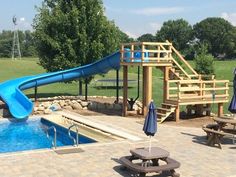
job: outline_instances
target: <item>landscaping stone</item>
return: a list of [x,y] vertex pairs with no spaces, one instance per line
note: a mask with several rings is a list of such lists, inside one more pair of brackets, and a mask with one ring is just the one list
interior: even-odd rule
[[66,103],[65,102],[64,100],[60,100],[59,103],[60,106],[63,107],[64,107]]
[[80,105],[82,104],[80,104],[76,102],[77,103],[72,104],[72,108],[78,110],[80,110],[84,108]]
[[45,109],[44,112],[44,114],[51,114],[52,112],[52,110],[50,109]]
[[50,108],[52,111],[57,111],[62,109],[60,105],[61,104],[55,103],[51,105]]
[[70,106],[65,106],[64,109],[68,110],[72,110],[74,109]]
[[[112,102],[108,103],[107,102],[103,103],[98,101],[84,101],[84,96],[55,96],[57,97],[45,98],[39,98],[35,105],[33,114],[49,114],[53,112],[54,111],[56,111],[64,109],[72,111],[73,110],[87,110],[87,109],[96,111],[97,110],[106,110],[104,109],[110,110],[114,110],[118,111],[122,110],[122,104],[120,103],[117,104]],[[142,108],[142,103],[138,101],[137,100],[133,107],[135,111],[140,112],[141,112]],[[109,97],[103,96],[89,96],[88,99],[96,99],[100,100],[108,98]],[[115,97],[110,97],[110,98],[115,100],[117,98]],[[0,110],[0,116],[3,114]],[[122,97],[119,98],[122,99]]]
[[87,107],[89,103],[85,101],[83,101],[80,103],[82,106],[83,107]]
[[84,107],[81,109],[85,110],[88,110],[88,107]]
[[37,110],[38,111],[44,111],[46,109],[42,106],[39,106]]
[[50,107],[51,103],[49,102],[44,102],[43,104],[44,108],[46,108]]

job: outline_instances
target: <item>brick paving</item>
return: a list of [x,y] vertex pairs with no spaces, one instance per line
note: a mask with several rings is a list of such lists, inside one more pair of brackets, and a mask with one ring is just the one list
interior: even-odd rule
[[[114,116],[89,116],[87,118],[96,122],[105,124],[113,128],[125,131],[131,134],[141,137],[141,141],[136,142],[128,140],[122,140],[105,143],[96,143],[88,145],[81,145],[80,147],[84,151],[79,153],[66,154],[60,155],[51,150],[45,150],[31,151],[18,153],[0,154],[0,176],[3,177],[83,177],[121,177],[138,176],[131,171],[123,170],[118,160],[122,155],[128,155],[130,149],[139,147],[148,146],[149,139],[142,131],[142,125],[140,119],[118,117]],[[183,177],[236,177],[236,145],[233,145],[231,140],[224,142],[221,149],[205,146],[205,133],[199,128],[192,128],[172,126],[163,124],[158,126],[158,132],[152,139],[153,146],[158,146],[167,150],[170,152],[170,156],[177,160],[181,163],[181,167],[176,170]],[[167,174],[158,175],[152,173],[147,176],[157,176],[162,177],[167,176]]]

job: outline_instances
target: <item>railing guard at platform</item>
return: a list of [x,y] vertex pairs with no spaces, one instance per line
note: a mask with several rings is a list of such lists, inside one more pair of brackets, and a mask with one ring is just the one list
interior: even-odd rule
[[180,101],[184,99],[212,99],[223,98],[227,99],[229,95],[228,93],[229,85],[228,87],[229,81],[227,80],[211,80],[207,81],[201,80],[168,80],[167,83],[168,84],[167,99]]

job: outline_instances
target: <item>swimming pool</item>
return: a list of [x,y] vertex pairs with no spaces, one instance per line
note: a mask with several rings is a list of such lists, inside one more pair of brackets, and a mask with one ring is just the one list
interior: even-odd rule
[[[47,138],[46,131],[50,126],[55,126],[57,133],[57,146],[64,146],[73,145],[73,139],[69,138],[67,129],[42,118],[31,118],[26,121],[22,122],[13,122],[6,120],[0,121],[0,153],[8,152],[12,152],[28,150],[47,148],[52,148],[52,142],[54,135],[53,129],[49,131],[49,138]],[[79,134],[79,144],[92,143],[97,141],[94,140]],[[74,137],[77,135],[73,132],[70,134]]]

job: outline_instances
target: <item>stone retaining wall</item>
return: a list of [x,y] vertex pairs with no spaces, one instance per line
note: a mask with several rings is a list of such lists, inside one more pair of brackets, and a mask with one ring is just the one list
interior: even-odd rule
[[[49,114],[53,112],[54,111],[63,110],[61,109],[70,110],[93,110],[91,111],[109,110],[122,111],[122,103],[109,103],[105,101],[108,97],[96,96],[92,96],[88,97],[88,101],[84,101],[83,98],[85,97],[73,96],[57,96],[59,97],[42,98],[37,100],[37,102],[35,105],[33,114]],[[142,106],[140,102],[136,102],[136,104],[134,104],[133,109],[136,111],[141,111],[141,106]],[[100,99],[104,100],[103,103],[102,103],[96,100],[102,100]],[[109,97],[110,100],[113,99],[117,99],[114,97]],[[119,98],[122,99],[122,98],[123,97]]]

